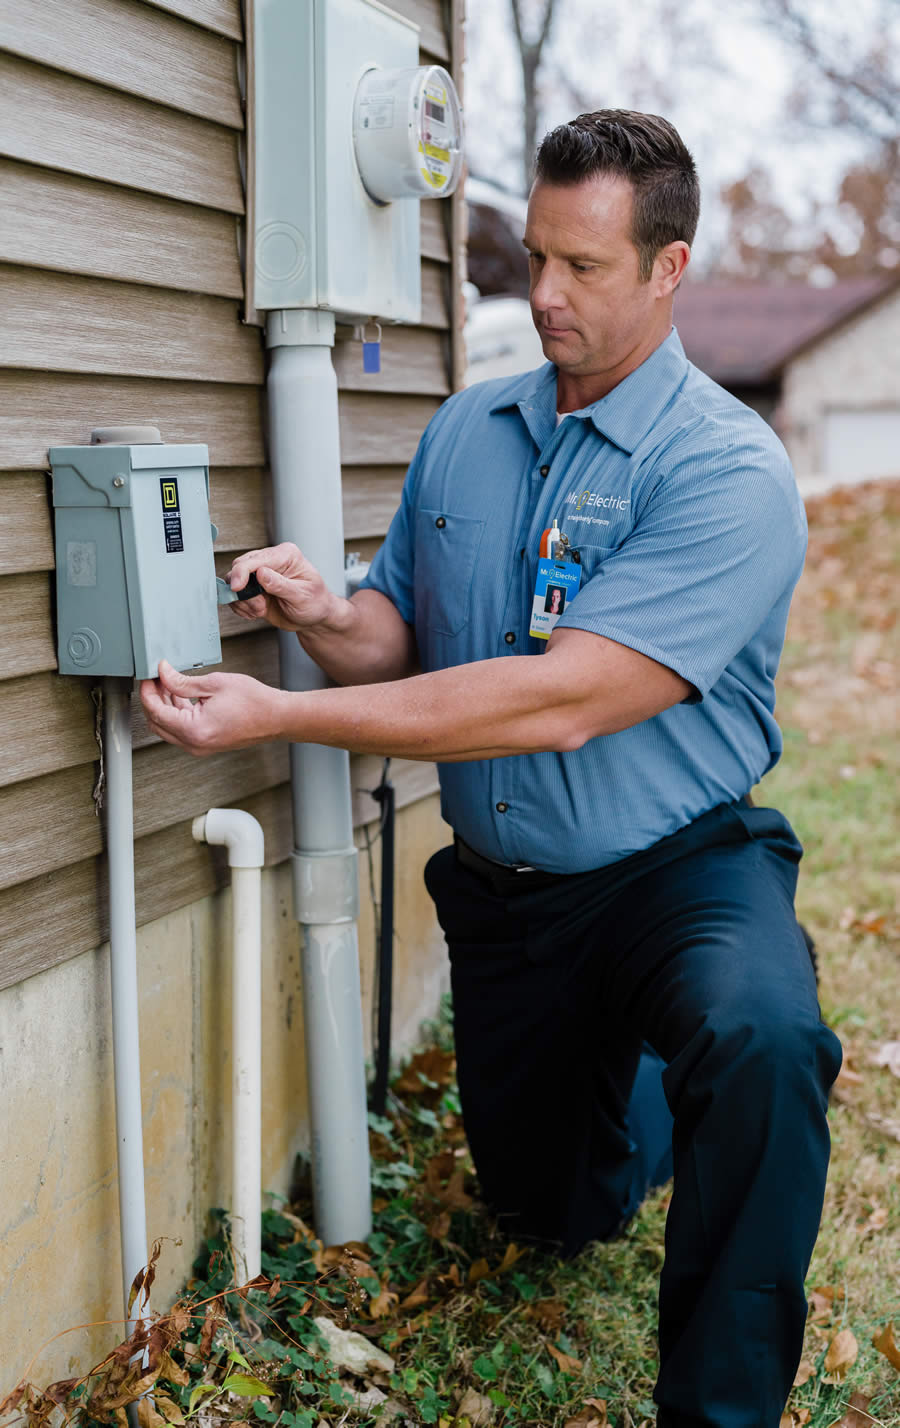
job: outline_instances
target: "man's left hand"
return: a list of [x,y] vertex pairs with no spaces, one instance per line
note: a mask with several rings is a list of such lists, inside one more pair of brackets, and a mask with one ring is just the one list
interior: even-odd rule
[[278,717],[285,696],[282,692],[245,675],[220,673],[188,677],[163,660],[159,665],[159,679],[141,681],[140,693],[149,726],[161,738],[197,756],[232,750],[283,737]]

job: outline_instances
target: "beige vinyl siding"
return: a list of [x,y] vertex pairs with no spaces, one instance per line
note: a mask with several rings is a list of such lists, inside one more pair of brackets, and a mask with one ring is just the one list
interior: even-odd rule
[[240,0],[146,0],[158,9],[171,13],[234,39],[241,40],[243,36],[243,28],[240,4]]
[[16,0],[15,6],[0,12],[0,46],[13,54],[112,89],[153,101],[234,128],[243,127],[234,42],[139,0],[67,0],[64,5],[41,0]]
[[[54,644],[54,562],[47,451],[53,445],[86,442],[94,425],[153,423],[168,442],[206,442],[211,452],[211,517],[219,527],[215,566],[224,575],[235,552],[269,543],[262,403],[265,359],[260,329],[241,322],[243,291],[237,230],[245,207],[238,159],[244,120],[238,80],[242,27],[238,0],[20,0],[0,23],[0,438],[0,686],[4,714],[0,769],[3,856],[0,868],[0,987],[95,947],[106,936],[102,821],[94,810],[98,751],[90,680],[59,679]],[[334,358],[339,381],[345,528],[348,547],[371,555],[387,529],[418,439],[458,372],[459,338],[450,321],[458,306],[462,270],[458,239],[460,201],[421,204],[422,325],[384,329],[381,373],[364,376],[360,346],[341,328]],[[244,807],[265,827],[267,863],[278,863],[291,852],[287,749],[277,745],[196,761],[152,737],[134,700],[137,907],[141,923],[208,895],[228,881],[223,858],[191,840],[190,819],[217,801]],[[226,609],[220,613],[224,668],[278,682],[277,636],[264,622],[242,622]],[[459,64],[463,25],[456,15],[450,47],[442,0],[401,0],[397,8],[421,25],[422,61]],[[437,789],[435,766],[399,760],[393,772],[401,808]],[[378,817],[368,792],[381,776],[379,759],[351,760],[356,823]]]
[[0,53],[0,133],[5,157],[237,214],[245,210],[238,163],[238,131],[101,86]]

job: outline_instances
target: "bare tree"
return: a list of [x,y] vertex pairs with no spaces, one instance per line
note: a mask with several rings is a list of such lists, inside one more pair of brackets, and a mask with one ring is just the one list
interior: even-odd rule
[[524,140],[523,169],[524,189],[527,193],[531,183],[532,165],[536,146],[539,106],[537,79],[543,51],[550,34],[556,0],[541,0],[541,8],[538,18],[536,38],[530,39],[526,37],[522,11],[522,0],[511,0],[511,6],[514,30],[522,70],[524,102]]
[[850,129],[882,150],[898,151],[898,115],[900,111],[900,9],[896,0],[873,0],[864,22],[856,6],[823,6],[820,0],[761,0],[763,16],[778,36],[789,45],[802,64],[792,101],[794,119],[805,126]]

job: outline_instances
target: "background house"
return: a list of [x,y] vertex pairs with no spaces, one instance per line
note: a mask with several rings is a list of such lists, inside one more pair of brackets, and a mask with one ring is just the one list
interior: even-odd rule
[[[71,1324],[110,1319],[120,1311],[120,1273],[102,824],[93,807],[98,755],[89,681],[58,677],[54,646],[48,446],[87,441],[94,425],[155,423],[166,441],[209,443],[217,569],[227,571],[233,553],[268,541],[267,478],[262,409],[264,354],[261,328],[243,321],[244,20],[239,0],[18,0],[2,8],[0,50],[0,621],[2,625],[0,797],[0,1133],[4,1152],[0,1204],[0,1387],[11,1387],[40,1343]],[[229,1153],[228,871],[220,851],[192,842],[191,819],[217,803],[247,808],[264,825],[264,1173],[266,1187],[283,1193],[308,1139],[298,935],[292,909],[287,749],[276,745],[195,761],[151,736],[136,704],[134,709],[137,889],[149,1236],[169,1235],[158,1281],[160,1302],[184,1281],[211,1206],[227,1202]],[[337,343],[347,547],[368,556],[383,538],[419,435],[461,373],[461,197],[421,205],[423,312],[421,326],[385,330],[380,374],[364,375],[359,343]],[[425,857],[448,839],[439,814],[434,766],[397,761],[398,837],[396,1045],[408,1043],[444,985],[444,946],[420,878]],[[442,62],[460,77],[463,11],[457,0],[396,0],[396,8],[419,24],[422,62]],[[275,631],[242,623],[223,611],[224,667],[278,682]],[[103,1329],[58,1340],[34,1370],[46,1381],[90,1362],[112,1331]],[[366,792],[379,782],[380,761],[362,758],[352,769],[359,843],[380,811]],[[363,987],[369,998],[374,940],[367,859],[361,857]]]

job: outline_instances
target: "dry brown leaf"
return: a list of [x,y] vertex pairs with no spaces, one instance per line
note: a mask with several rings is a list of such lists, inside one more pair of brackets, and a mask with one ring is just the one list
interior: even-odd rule
[[890,1321],[878,1332],[873,1336],[872,1343],[875,1348],[888,1359],[895,1368],[900,1372],[900,1350],[895,1342],[893,1332],[893,1321]]
[[136,1403],[136,1415],[139,1428],[165,1428],[166,1419],[156,1410],[153,1400],[149,1397],[143,1397]]
[[450,1231],[451,1225],[451,1216],[450,1211],[445,1209],[439,1212],[428,1224],[427,1231],[429,1237],[441,1242],[445,1240]]
[[824,1381],[828,1383],[839,1383],[845,1376],[847,1371],[855,1361],[858,1355],[858,1342],[850,1329],[842,1329],[834,1336],[827,1350],[824,1362],[825,1374]]
[[427,1302],[430,1296],[428,1290],[428,1280],[425,1278],[420,1281],[406,1297],[401,1301],[400,1308],[405,1310],[418,1307]]
[[177,1364],[166,1351],[162,1354],[159,1373],[160,1378],[170,1383],[183,1387],[187,1386],[190,1382],[190,1376],[186,1369]]
[[156,1408],[168,1424],[174,1425],[178,1428],[182,1428],[185,1422],[184,1414],[178,1404],[168,1396],[157,1392],[154,1397]]
[[871,1428],[871,1425],[877,1421],[867,1411],[870,1397],[855,1391],[846,1406],[846,1411],[842,1417],[829,1427],[831,1428]]
[[455,1070],[455,1054],[432,1047],[415,1055],[401,1074],[393,1083],[395,1090],[401,1094],[410,1095],[425,1095],[436,1088],[440,1090],[450,1084]]
[[473,1388],[468,1388],[460,1400],[457,1409],[457,1417],[464,1415],[469,1418],[473,1428],[481,1428],[490,1423],[494,1410],[494,1406],[488,1397],[480,1394]]
[[526,1317],[533,1319],[544,1332],[557,1337],[562,1328],[566,1307],[564,1302],[560,1299],[547,1299],[533,1302],[526,1310]]
[[508,1243],[501,1262],[493,1272],[495,1276],[502,1274],[509,1270],[526,1252],[526,1248],[521,1248],[513,1242]]
[[785,1410],[781,1418],[779,1428],[802,1428],[809,1420],[811,1416],[810,1410],[805,1408]]
[[866,1220],[858,1228],[859,1237],[882,1230],[888,1224],[889,1214],[887,1207],[880,1206],[873,1209]]
[[428,1192],[448,1209],[469,1209],[473,1203],[473,1199],[464,1189],[464,1170],[453,1151],[445,1151],[431,1158],[425,1165],[425,1182]]
[[399,1295],[383,1284],[380,1293],[369,1301],[368,1310],[372,1319],[384,1318],[390,1315],[399,1302]]
[[192,1323],[192,1314],[189,1306],[183,1303],[178,1302],[173,1307],[168,1317],[174,1335],[178,1338],[188,1331]]
[[793,1387],[799,1387],[803,1385],[813,1377],[815,1372],[814,1366],[809,1360],[803,1359],[798,1366],[797,1372],[793,1382]]
[[470,1267],[468,1272],[467,1281],[469,1285],[473,1285],[482,1279],[490,1277],[491,1272],[488,1262],[484,1257],[473,1262]]
[[866,1113],[865,1119],[875,1128],[885,1135],[900,1143],[900,1120],[888,1118],[877,1113]]
[[[585,1398],[583,1407],[576,1416],[566,1422],[565,1428],[609,1428],[606,1400],[594,1398]],[[642,1423],[641,1428],[646,1428]]]
[[582,1372],[583,1366],[581,1361],[563,1352],[551,1343],[547,1342],[545,1346],[556,1362],[560,1371],[564,1373],[577,1374]]
[[809,1316],[813,1323],[820,1322],[830,1317],[834,1308],[834,1296],[825,1292],[828,1287],[814,1288],[809,1291]]
[[889,1069],[894,1076],[900,1078],[900,1040],[884,1042],[870,1058],[872,1064],[877,1067]]

